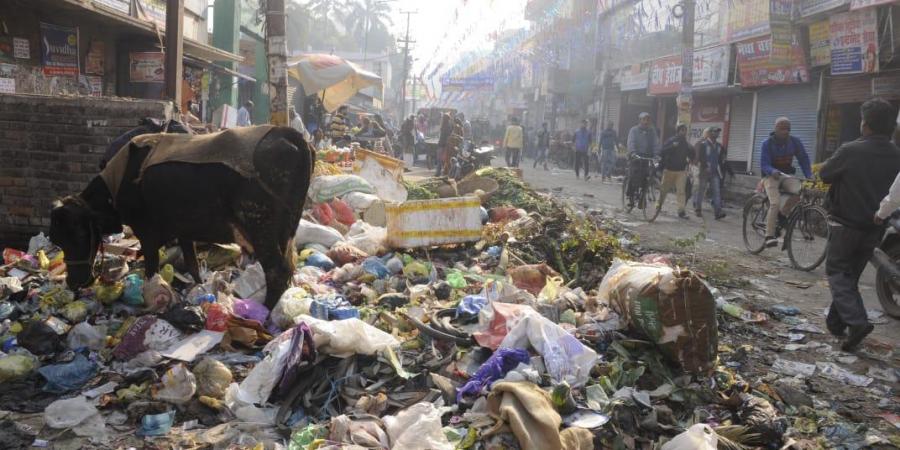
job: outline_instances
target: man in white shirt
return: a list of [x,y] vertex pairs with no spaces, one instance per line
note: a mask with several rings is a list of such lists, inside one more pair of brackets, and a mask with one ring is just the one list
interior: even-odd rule
[[309,144],[313,143],[312,137],[306,128],[300,116],[296,111],[294,107],[289,110],[290,118],[290,126],[303,134],[305,141]]
[[252,125],[251,116],[253,109],[254,105],[252,101],[248,100],[244,104],[238,111],[237,122],[237,126],[245,127]]

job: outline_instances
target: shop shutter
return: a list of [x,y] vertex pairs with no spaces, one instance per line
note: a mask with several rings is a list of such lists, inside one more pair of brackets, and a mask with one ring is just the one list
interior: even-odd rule
[[731,109],[731,115],[729,124],[728,145],[728,161],[734,161],[736,167],[744,167],[743,171],[747,171],[747,165],[748,159],[752,151],[753,137],[752,123],[753,103],[754,93],[746,93],[741,95],[737,95],[732,98]]
[[872,80],[870,75],[863,75],[861,76],[835,77],[828,79],[829,99],[829,103],[841,104],[844,103],[857,103],[865,101],[872,97]]
[[616,130],[619,126],[619,121],[622,97],[620,89],[614,88],[609,88],[606,93],[606,108],[604,120],[602,122],[602,129],[605,129],[605,123],[612,121]]
[[774,128],[774,121],[781,116],[786,116],[791,120],[792,126],[791,134],[801,140],[809,155],[811,161],[816,161],[817,125],[818,83],[809,83],[800,85],[782,86],[777,86],[759,91],[757,101],[757,117],[754,134],[753,154],[753,173],[760,173],[760,148],[765,139],[767,139]]
[[879,97],[890,100],[900,99],[900,74],[894,73],[887,73],[885,74],[881,74],[874,79],[873,88],[873,96]]

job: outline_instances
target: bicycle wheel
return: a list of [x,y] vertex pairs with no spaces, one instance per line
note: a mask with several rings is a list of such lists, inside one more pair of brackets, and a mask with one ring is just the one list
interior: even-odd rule
[[823,262],[826,256],[828,239],[830,232],[828,223],[827,214],[823,208],[816,206],[800,206],[798,211],[793,214],[788,224],[785,238],[788,255],[793,266],[797,269],[805,271],[812,271]]
[[643,188],[641,195],[642,199],[640,203],[641,205],[644,218],[649,221],[653,221],[657,217],[656,208],[656,194],[654,194],[653,181],[654,177],[651,176],[651,180],[647,183],[649,184]]
[[766,217],[769,205],[769,201],[766,197],[759,195],[755,195],[746,202],[743,211],[743,238],[745,246],[750,253],[755,254],[762,252],[765,247],[765,239]]
[[623,180],[622,187],[622,192],[621,196],[622,202],[622,207],[626,212],[630,212],[632,208],[628,208],[628,188],[629,178],[627,174]]

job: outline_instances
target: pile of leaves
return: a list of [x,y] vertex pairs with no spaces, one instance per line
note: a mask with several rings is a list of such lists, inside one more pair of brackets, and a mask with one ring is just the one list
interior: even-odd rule
[[409,182],[404,180],[402,182],[408,193],[408,200],[429,200],[438,198],[438,195],[427,187],[422,183]]
[[498,190],[485,202],[484,207],[488,209],[499,206],[512,206],[543,215],[550,215],[553,211],[553,206],[548,196],[540,194],[532,189],[512,171],[506,168],[484,168],[476,172],[478,176],[491,178],[498,182],[499,186]]

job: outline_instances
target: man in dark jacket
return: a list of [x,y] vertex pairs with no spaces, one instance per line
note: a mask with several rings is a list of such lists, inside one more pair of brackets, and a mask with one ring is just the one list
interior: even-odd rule
[[534,161],[533,168],[536,168],[538,164],[542,163],[545,171],[549,169],[547,161],[547,158],[549,150],[549,145],[550,133],[548,129],[548,123],[544,122],[541,129],[537,135],[537,153]]
[[843,145],[820,167],[821,180],[830,185],[827,204],[831,228],[828,244],[826,271],[832,296],[832,301],[826,321],[827,328],[834,336],[843,336],[846,328],[850,330],[842,345],[843,351],[853,351],[874,328],[868,320],[866,310],[858,288],[859,279],[881,238],[884,230],[879,220],[873,219],[882,199],[900,170],[900,151],[889,139],[895,128],[896,110],[882,99],[872,99],[861,106],[861,138]]
[[689,218],[685,212],[686,194],[687,167],[695,151],[686,140],[687,126],[683,124],[679,124],[676,129],[676,135],[666,141],[662,148],[661,153],[663,172],[659,200],[657,206],[657,213],[661,210],[667,195],[674,187],[676,191],[678,217],[685,219]]

